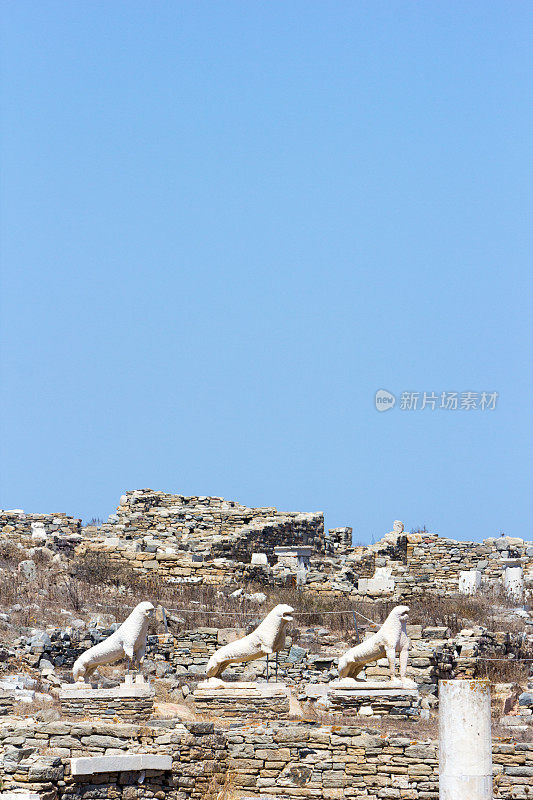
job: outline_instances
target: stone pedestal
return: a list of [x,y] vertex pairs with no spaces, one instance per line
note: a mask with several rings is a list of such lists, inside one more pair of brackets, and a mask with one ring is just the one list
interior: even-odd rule
[[289,715],[290,703],[290,691],[284,683],[250,682],[224,683],[216,679],[212,681],[205,681],[197,686],[193,694],[194,706],[196,713],[217,717],[254,720],[269,719],[287,719]]
[[309,684],[306,688],[306,694],[310,700],[316,699],[319,705],[331,712],[353,712],[362,716],[381,716],[385,715],[397,718],[420,716],[420,703],[421,699],[416,685],[410,681],[409,686],[403,686],[398,682],[358,681],[348,678],[328,684]]
[[80,682],[73,684],[63,684],[59,696],[62,713],[66,716],[93,717],[103,718],[117,716],[122,720],[132,722],[145,721],[150,717],[153,711],[155,693],[149,683],[144,680],[143,676],[138,675],[133,681],[133,676],[126,676],[125,682],[116,687],[108,689],[95,689],[90,686]]

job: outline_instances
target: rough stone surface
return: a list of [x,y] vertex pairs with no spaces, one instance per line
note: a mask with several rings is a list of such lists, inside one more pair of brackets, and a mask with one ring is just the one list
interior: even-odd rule
[[198,714],[205,714],[211,717],[221,717],[237,719],[287,719],[290,711],[289,691],[284,684],[268,683],[246,683],[240,682],[218,687],[204,686],[200,683],[193,695],[195,709]]
[[[236,795],[241,797],[314,798],[333,800],[364,797],[369,799],[438,800],[438,750],[436,741],[418,741],[410,735],[387,735],[368,726],[326,725],[311,723],[250,721],[221,730],[209,723],[182,723],[171,721],[166,725],[111,725],[97,721],[41,723],[29,720],[22,725],[18,722],[0,723],[0,756],[10,750],[22,751],[21,759],[3,770],[3,792],[33,792],[44,798],[63,800],[140,800],[145,797],[160,800],[198,800],[216,797],[229,776]],[[533,743],[494,742],[492,755],[498,796],[515,800],[530,800],[533,770]],[[164,755],[172,759],[172,769],[98,773],[94,775],[71,775],[71,759],[106,755],[106,747],[114,747],[109,756]],[[59,731],[70,742],[63,747],[54,745]]]

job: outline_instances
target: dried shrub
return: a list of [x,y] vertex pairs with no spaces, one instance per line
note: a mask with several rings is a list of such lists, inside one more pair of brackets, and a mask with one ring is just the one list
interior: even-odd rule
[[[533,663],[530,659],[532,655],[530,651],[526,656],[522,656],[525,660],[520,660],[512,658],[503,658],[495,653],[485,656],[479,658],[476,673],[476,677],[489,679],[493,683],[512,683],[525,686]],[[490,660],[493,658],[498,660]]]
[[89,519],[89,521],[85,524],[88,526],[92,526],[98,528],[102,525],[103,525],[105,521],[102,518],[98,517],[93,517]]
[[127,567],[118,567],[105,553],[89,551],[76,557],[71,563],[70,569],[70,573],[73,578],[85,583],[94,585],[119,586],[125,583],[130,583],[135,576],[132,570],[128,570]]
[[[462,629],[478,625],[492,630],[501,629],[501,623],[497,622],[498,612],[513,605],[504,594],[497,591],[493,591],[471,596],[460,594],[440,597],[429,593],[413,597],[406,601],[410,608],[410,621],[414,624],[421,624],[428,627],[439,626],[449,627],[453,634],[457,633]],[[506,630],[523,630],[523,625],[518,619],[514,621],[506,621]]]
[[0,566],[10,566],[17,565],[26,558],[25,552],[23,548],[19,548],[16,544],[5,539],[0,541]]

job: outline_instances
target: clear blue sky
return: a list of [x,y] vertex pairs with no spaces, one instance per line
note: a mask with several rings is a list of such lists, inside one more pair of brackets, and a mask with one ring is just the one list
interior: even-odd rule
[[[398,519],[461,539],[478,539],[501,532],[531,538],[531,377],[528,293],[532,290],[533,5],[528,2],[400,2],[164,1],[68,2],[13,0],[3,3],[2,378],[1,506],[36,512],[62,511],[85,518],[112,513],[123,490],[148,487],[187,494],[216,494],[251,505],[274,505],[283,510],[324,510],[328,527],[349,524],[360,542],[379,537]],[[374,393],[380,387],[393,392],[498,391],[495,410],[375,410]]]

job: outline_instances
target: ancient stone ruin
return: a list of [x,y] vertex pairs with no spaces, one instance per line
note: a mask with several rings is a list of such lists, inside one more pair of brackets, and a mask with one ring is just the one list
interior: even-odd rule
[[462,800],[533,797],[533,543],[518,537],[489,535],[481,543],[456,541],[425,531],[407,532],[399,520],[375,545],[353,545],[351,526],[325,531],[323,513],[281,512],[274,508],[252,508],[216,497],[188,497],[146,489],[127,492],[108,521],[95,527],[61,514],[27,514],[20,510],[0,512],[0,800],[155,800],[341,798],[428,800],[442,796]]

